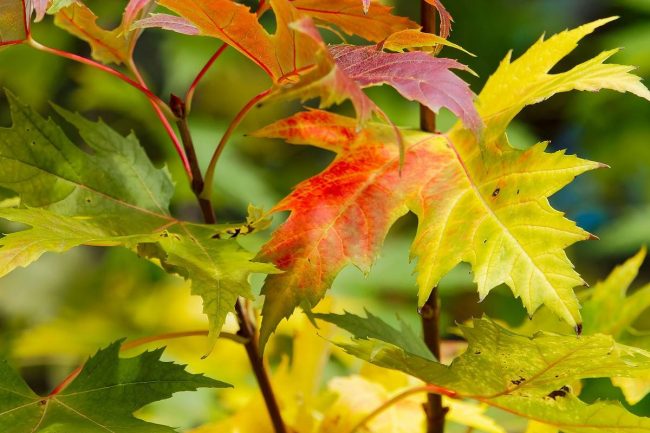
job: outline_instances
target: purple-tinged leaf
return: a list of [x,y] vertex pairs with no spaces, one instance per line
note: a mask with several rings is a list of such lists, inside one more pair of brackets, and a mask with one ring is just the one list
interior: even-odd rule
[[136,20],[139,15],[142,16],[144,15],[155,6],[154,0],[130,0],[125,9],[123,17],[123,24],[125,24],[127,28]]
[[32,0],[33,2],[33,8],[36,14],[35,18],[35,22],[37,22],[41,21],[44,17],[45,16],[49,0]]
[[466,66],[452,59],[434,57],[423,52],[386,53],[373,46],[335,45],[329,49],[339,68],[362,87],[366,87],[387,84],[393,87],[407,99],[416,101],[436,112],[443,107],[447,108],[459,117],[467,128],[477,132],[481,129],[481,121],[473,102],[474,95],[467,84],[449,69],[468,70]]
[[135,23],[133,27],[140,28],[160,28],[177,32],[178,33],[189,35],[196,35],[200,34],[200,30],[187,19],[177,16],[162,13],[160,14],[153,14],[146,18],[140,20]]
[[305,17],[291,24],[291,28],[305,34],[315,41],[320,49],[317,54],[320,58],[315,69],[310,74],[304,75],[296,85],[280,87],[277,94],[280,98],[290,98],[298,97],[303,100],[319,97],[321,101],[320,109],[341,103],[347,99],[351,101],[355,109],[360,125],[364,124],[372,118],[373,112],[386,119],[381,109],[365,95],[357,83],[342,70],[336,63],[311,18]]
[[403,157],[403,141],[400,131],[380,107],[375,104],[363,91],[358,83],[339,66],[328,49],[313,21],[310,17],[306,16],[291,24],[291,28],[296,30],[308,36],[316,42],[319,49],[317,53],[318,60],[311,72],[301,77],[299,82],[288,86],[279,87],[272,95],[279,99],[299,98],[304,101],[316,97],[320,98],[320,108],[324,108],[350,100],[355,108],[359,127],[361,127],[371,119],[374,113],[392,126],[400,152],[400,157]]

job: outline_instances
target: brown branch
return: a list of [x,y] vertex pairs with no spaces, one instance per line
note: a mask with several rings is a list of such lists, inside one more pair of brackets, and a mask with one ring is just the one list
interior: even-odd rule
[[[438,288],[434,287],[431,292],[430,296],[420,310],[425,344],[439,362],[440,360],[440,304]],[[442,406],[442,395],[429,392],[427,402],[424,406],[427,422],[427,433],[443,433],[445,425],[445,418],[448,408]],[[433,6],[424,0],[420,0],[421,10],[421,23],[424,32],[432,33],[436,33],[436,12]],[[420,123],[422,131],[432,132],[436,132],[436,117],[434,112],[424,105],[420,104]]]
[[199,166],[195,148],[187,120],[187,111],[185,102],[173,93],[170,98],[170,107],[177,118],[177,125],[189,164],[192,176],[191,186],[192,190],[196,197],[205,222],[209,224],[215,224],[217,221],[213,206],[210,200],[200,197],[205,187],[204,180]]
[[[424,339],[426,345],[439,362],[440,360],[440,348],[441,344],[440,335],[440,303],[439,299],[438,288],[434,287],[429,297],[420,310]],[[440,433],[444,432],[445,418],[448,408],[442,406],[442,395],[429,392],[427,402],[424,406],[427,422],[427,433]]]
[[[279,406],[271,384],[269,376],[259,349],[257,328],[254,321],[246,307],[245,300],[240,297],[235,306],[240,328],[237,335],[243,339],[246,352],[266,405],[275,433],[288,433],[287,429],[283,421]],[[213,205],[209,196],[202,195],[205,185],[199,166],[191,135],[187,123],[187,114],[185,103],[179,98],[172,95],[171,106],[179,120],[178,125],[183,143],[189,160],[193,175],[192,189],[196,196],[202,211],[204,220],[208,225],[216,222]]]
[[[420,0],[421,12],[421,23],[423,32],[432,33],[436,33],[436,12],[433,6],[424,0]],[[420,122],[422,131],[435,132],[436,130],[436,117],[434,112],[424,105],[420,104]]]

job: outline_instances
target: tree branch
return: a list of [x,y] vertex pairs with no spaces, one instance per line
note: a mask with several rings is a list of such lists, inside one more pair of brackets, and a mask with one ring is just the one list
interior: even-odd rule
[[[440,301],[437,287],[434,287],[428,299],[420,310],[425,344],[439,362],[440,360]],[[448,408],[443,407],[441,394],[431,393],[428,396],[428,401],[424,406],[427,422],[427,433],[444,433],[445,419]],[[424,0],[420,0],[421,10],[421,22],[424,32],[435,33],[436,29],[436,13],[434,7]],[[421,130],[429,132],[436,132],[436,117],[434,112],[424,105],[420,104],[420,118]]]
[[[245,341],[244,346],[264,400],[272,423],[276,433],[287,433],[287,429],[283,421],[279,406],[271,384],[269,376],[259,349],[257,327],[247,308],[244,300],[240,297],[235,306],[240,328],[237,335]],[[202,195],[200,191],[205,192],[207,184],[202,177],[192,140],[187,124],[185,104],[178,98],[172,97],[172,107],[179,118],[179,127],[181,131],[181,136],[187,152],[192,171],[195,175],[192,187],[196,195],[202,211],[205,222],[211,224],[216,222],[212,202],[209,195]],[[236,124],[229,129],[231,134]]]

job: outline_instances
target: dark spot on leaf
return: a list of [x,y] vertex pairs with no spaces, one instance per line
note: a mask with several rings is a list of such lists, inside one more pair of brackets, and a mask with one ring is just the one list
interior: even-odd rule
[[582,323],[576,324],[575,331],[577,335],[581,335],[582,333],[583,327]]
[[91,203],[92,200],[90,198],[86,198],[85,201],[87,203]]
[[480,355],[481,353],[481,351],[476,351],[475,353],[476,355]]
[[496,197],[498,196],[500,192],[500,188],[497,188],[493,191],[492,196],[492,197]]
[[567,386],[563,386],[558,390],[553,391],[546,396],[554,400],[559,397],[565,397],[570,391],[570,390]]
[[520,194],[520,190],[518,189],[517,188],[516,194],[519,195]]
[[521,376],[520,375],[519,379],[513,380],[511,380],[511,383],[514,385],[519,385],[526,381],[526,378],[525,378]]
[[45,399],[43,399],[39,401],[39,403],[42,407],[43,406],[47,404],[47,400]]
[[241,228],[239,227],[235,228],[233,228],[226,230],[226,233],[230,235],[230,238],[236,238],[241,232]]
[[485,245],[487,243],[487,239],[486,238],[483,242]]

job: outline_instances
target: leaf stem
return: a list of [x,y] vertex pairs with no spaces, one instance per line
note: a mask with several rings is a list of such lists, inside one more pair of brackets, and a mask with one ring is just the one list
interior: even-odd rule
[[[149,100],[156,114],[172,142],[176,151],[180,157],[185,171],[190,179],[193,180],[194,176],[185,150],[168,120],[168,117],[176,117],[169,106],[156,97],[156,100],[149,98]],[[130,58],[127,63],[127,67],[135,77],[137,81],[147,92],[151,93],[137,66],[132,58]],[[165,108],[166,112],[163,112],[161,106]]]
[[159,104],[165,105],[159,98],[148,89],[144,87],[140,84],[127,76],[121,72],[93,60],[68,52],[43,45],[30,37],[27,41],[30,46],[38,50],[85,64],[108,73],[116,77],[130,85],[146,95],[150,99],[156,100]]
[[[209,334],[209,330],[196,330],[194,331],[188,331],[168,333],[136,339],[122,345],[120,350],[125,351],[133,349],[152,342],[174,339],[189,337],[203,336],[207,337]],[[244,345],[247,341],[236,334],[225,332],[221,332],[218,338],[227,339]]]
[[[149,343],[158,341],[197,336],[208,336],[209,331],[205,330],[198,330],[194,331],[188,331],[168,333],[140,338],[124,344],[119,348],[121,352],[136,348]],[[61,392],[77,377],[82,370],[85,364],[82,364],[76,368],[61,382],[54,389],[47,397],[52,397],[59,394]],[[246,344],[247,340],[236,334],[221,332],[218,338],[228,339],[241,344]]]
[[[154,108],[182,161],[186,173],[191,177],[191,173],[188,162],[182,147],[168,121],[164,111],[171,115],[169,107],[157,96],[149,90],[143,81],[140,83],[130,78],[121,72],[93,60],[68,52],[46,46],[29,37],[27,41],[30,46],[40,51],[48,53],[84,64],[108,73],[118,78],[143,93],[149,100]],[[133,73],[141,81],[140,73]]]
[[428,393],[434,393],[439,396],[444,395],[453,398],[457,398],[458,396],[455,391],[434,385],[424,385],[405,390],[383,403],[363,418],[351,429],[349,433],[354,433],[370,422],[373,419],[400,401],[412,395],[425,392]]
[[186,107],[188,114],[191,110],[192,103],[196,88],[202,79],[215,62],[221,55],[229,46],[227,43],[223,43],[218,49],[211,57],[208,61],[199,72],[193,81],[188,90],[186,94],[184,99]]
[[267,89],[254,97],[244,106],[231,122],[221,139],[209,163],[205,176],[204,188],[201,197],[208,200],[212,194],[212,187],[216,166],[217,163],[228,141],[235,130],[251,109],[261,102],[271,93],[272,89]]

